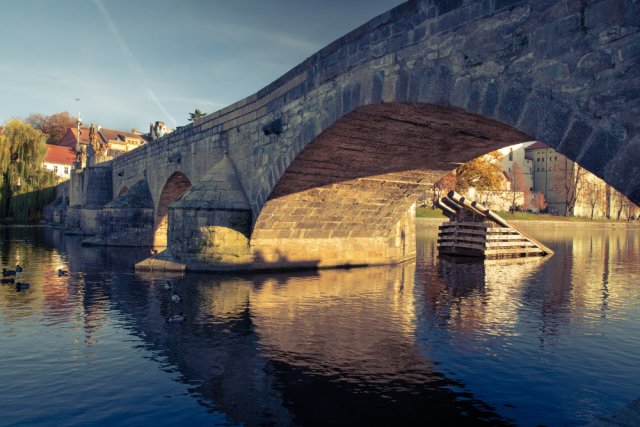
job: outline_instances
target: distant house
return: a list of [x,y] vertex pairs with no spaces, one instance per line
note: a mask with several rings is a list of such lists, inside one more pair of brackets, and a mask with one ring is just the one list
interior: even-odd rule
[[508,190],[511,190],[511,180],[513,164],[518,163],[523,173],[526,183],[531,191],[534,185],[533,180],[533,163],[530,159],[526,158],[526,148],[534,143],[532,142],[525,142],[506,147],[499,150],[503,157],[500,161],[500,166],[506,176],[506,178],[509,182]]
[[156,140],[167,134],[172,132],[173,129],[168,128],[164,122],[160,121],[156,121],[155,124],[153,123],[150,124],[150,132],[146,135],[149,140],[152,141]]
[[47,169],[54,171],[60,181],[70,178],[71,169],[76,157],[75,149],[65,146],[46,144],[47,149],[47,153],[43,162],[43,166]]
[[118,156],[139,147],[147,142],[146,137],[136,132],[125,132],[98,127],[98,134],[101,138],[104,141],[108,144],[109,148],[107,155],[114,157]]
[[[146,136],[135,132],[127,132],[103,128],[99,126],[97,128],[97,136],[102,144],[106,144],[108,147],[106,155],[110,157],[116,157],[124,153],[132,150],[146,143],[148,140]],[[75,128],[69,128],[59,144],[71,148],[76,149],[78,142],[78,130]],[[80,144],[87,146],[90,144],[89,135],[90,130],[83,128],[80,135]]]

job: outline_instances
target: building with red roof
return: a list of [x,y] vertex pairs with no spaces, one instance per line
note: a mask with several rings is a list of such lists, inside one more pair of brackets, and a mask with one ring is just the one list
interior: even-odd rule
[[46,144],[47,149],[47,153],[43,162],[43,166],[47,169],[54,171],[59,178],[59,180],[69,179],[71,170],[76,158],[76,154],[75,149],[65,146]]
[[[132,150],[146,143],[147,137],[137,132],[127,132],[103,128],[98,125],[96,134],[102,144],[108,146],[106,155],[112,157],[116,157],[124,153]],[[75,149],[78,142],[78,129],[74,128],[69,128],[60,143],[60,145]],[[80,136],[80,144],[87,146],[90,144],[89,134],[91,129],[82,128]]]

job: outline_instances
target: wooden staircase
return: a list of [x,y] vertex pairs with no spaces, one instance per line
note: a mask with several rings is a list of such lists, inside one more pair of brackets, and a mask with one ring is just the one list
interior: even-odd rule
[[515,258],[553,255],[552,250],[527,234],[515,228],[493,212],[476,202],[470,202],[453,191],[446,196],[437,201],[437,205],[450,220],[439,227],[438,248],[440,254],[447,255],[476,257],[488,259],[505,258]]

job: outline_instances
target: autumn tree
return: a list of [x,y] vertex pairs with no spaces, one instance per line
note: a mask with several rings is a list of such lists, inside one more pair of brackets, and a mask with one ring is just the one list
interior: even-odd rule
[[534,207],[540,211],[542,211],[547,208],[548,205],[545,198],[544,194],[541,192],[535,192],[533,198],[532,203]]
[[436,201],[440,199],[444,195],[450,191],[456,189],[456,178],[451,172],[441,178],[433,185],[432,208],[435,209],[436,207]]
[[456,182],[456,191],[462,192],[467,190],[468,188],[473,187],[477,190],[482,191],[499,189],[504,178],[502,172],[499,162],[502,158],[500,151],[494,151],[474,159],[462,165],[455,170]]
[[39,214],[42,207],[50,201],[53,191],[42,192],[41,190],[53,187],[57,181],[56,174],[42,167],[43,161],[47,151],[46,144],[46,136],[40,131],[33,128],[27,123],[14,119],[6,124],[0,137],[0,217],[11,217],[15,220],[22,221],[36,218]]
[[25,122],[31,125],[34,129],[39,130],[47,136],[47,143],[55,145],[58,145],[66,133],[69,128],[75,128],[77,124],[77,119],[72,116],[67,112],[60,112],[49,116],[38,113],[30,114],[25,120]]
[[206,115],[207,113],[200,111],[202,110],[196,109],[195,110],[193,113],[189,113],[189,121],[194,122],[195,122]]
[[522,193],[523,197],[523,201],[520,207],[526,210],[528,206],[531,195],[530,188],[526,179],[526,177],[522,168],[518,162],[514,162],[511,168],[510,175],[511,180],[512,202],[512,209],[515,211],[518,206],[516,202],[518,193]]

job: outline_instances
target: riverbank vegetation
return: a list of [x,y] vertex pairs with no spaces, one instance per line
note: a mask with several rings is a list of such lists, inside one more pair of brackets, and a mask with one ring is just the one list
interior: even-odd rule
[[47,150],[46,145],[47,136],[21,120],[14,119],[6,123],[0,136],[0,217],[1,221],[20,222],[36,221],[41,219],[44,206],[52,201],[55,195],[55,187],[57,180],[55,173],[42,167]]

